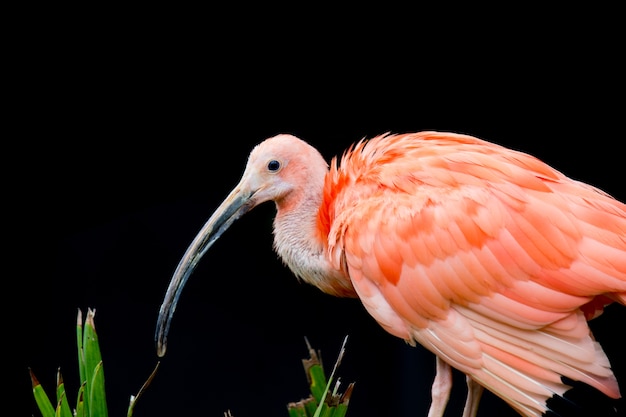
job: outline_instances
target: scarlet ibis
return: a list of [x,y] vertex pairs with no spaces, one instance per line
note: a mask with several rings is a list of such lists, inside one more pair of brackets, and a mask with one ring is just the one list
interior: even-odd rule
[[277,210],[273,226],[275,251],[298,278],[336,297],[359,297],[365,308],[385,330],[413,345],[419,343],[436,355],[437,367],[429,416],[443,416],[452,385],[451,366],[467,375],[468,393],[463,416],[476,416],[483,388],[495,393],[523,416],[540,416],[551,411],[550,398],[562,396],[576,380],[592,387],[611,398],[620,398],[620,390],[606,354],[591,332],[587,322],[601,313],[609,303],[626,304],[626,205],[595,187],[570,178],[531,155],[467,135],[432,131],[406,134],[386,134],[358,142],[328,164],[316,149],[293,135],[281,134],[265,140],[252,150],[240,182],[202,227],[176,268],[159,313],[156,332],[157,354],[165,355],[169,328],[182,288],[203,255],[233,222],[262,202],[274,201]]

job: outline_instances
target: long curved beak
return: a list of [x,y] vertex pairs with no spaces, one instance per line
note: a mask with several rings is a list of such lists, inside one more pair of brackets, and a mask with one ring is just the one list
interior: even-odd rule
[[155,335],[157,353],[160,358],[166,354],[168,332],[177,303],[183,288],[187,280],[204,254],[231,224],[255,206],[254,193],[239,184],[227,197],[212,215],[199,232],[190,245],[176,268],[160,308]]

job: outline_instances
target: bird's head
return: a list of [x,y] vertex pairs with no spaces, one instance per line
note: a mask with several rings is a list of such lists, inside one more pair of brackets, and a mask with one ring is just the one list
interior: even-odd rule
[[234,221],[261,203],[274,200],[278,207],[288,207],[298,201],[301,193],[315,181],[322,182],[327,166],[319,152],[305,142],[291,135],[284,134],[267,139],[255,147],[250,154],[241,180],[210,217],[185,252],[174,273],[159,312],[155,336],[157,347],[157,354],[162,357],[166,353],[167,337],[172,318],[183,287],[201,258],[212,245]]

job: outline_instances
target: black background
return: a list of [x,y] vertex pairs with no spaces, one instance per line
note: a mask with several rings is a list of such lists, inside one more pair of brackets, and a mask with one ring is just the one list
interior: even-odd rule
[[[52,395],[57,367],[61,368],[73,404],[78,386],[75,334],[77,309],[96,308],[96,327],[101,341],[110,416],[125,415],[130,395],[135,395],[157,362],[153,338],[158,309],[175,266],[193,237],[240,177],[250,148],[265,138],[280,133],[293,133],[317,147],[328,160],[362,137],[431,129],[467,133],[534,154],[572,177],[593,184],[626,201],[623,164],[623,82],[616,53],[606,44],[615,34],[595,32],[596,41],[577,25],[533,43],[524,35],[525,25],[505,40],[493,42],[509,23],[485,32],[461,19],[457,34],[442,42],[438,30],[449,25],[407,21],[404,27],[386,21],[359,23],[344,33],[322,40],[329,28],[343,28],[355,20],[347,16],[307,25],[303,14],[273,21],[243,20],[223,11],[105,11],[50,21],[46,9],[21,14],[7,69],[7,140],[3,150],[5,226],[3,327],[8,387],[5,404],[17,406],[17,415],[39,415],[30,393],[29,366]],[[135,408],[135,416],[220,415],[230,409],[234,416],[286,416],[286,404],[309,395],[300,359],[307,357],[304,336],[320,351],[329,371],[345,335],[349,335],[346,357],[338,372],[344,382],[357,381],[348,416],[425,416],[434,366],[433,356],[420,347],[412,348],[381,330],[357,300],[336,299],[297,281],[272,252],[272,204],[265,204],[235,223],[207,254],[186,286],[172,325],[168,352],[154,381]],[[626,382],[625,346],[615,326],[623,326],[626,308],[615,307],[593,323],[597,338],[605,346],[618,378]],[[516,415],[488,393],[478,415]],[[464,386],[463,376],[457,374],[449,415],[460,415]],[[532,28],[550,25],[537,18]]]

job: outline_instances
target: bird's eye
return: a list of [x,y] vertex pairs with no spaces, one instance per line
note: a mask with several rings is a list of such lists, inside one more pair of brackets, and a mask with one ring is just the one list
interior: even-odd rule
[[275,160],[270,160],[267,166],[267,167],[269,171],[275,172],[279,170],[281,165],[279,161]]

